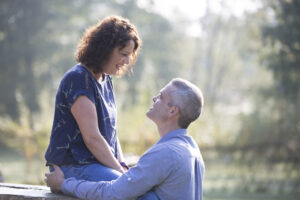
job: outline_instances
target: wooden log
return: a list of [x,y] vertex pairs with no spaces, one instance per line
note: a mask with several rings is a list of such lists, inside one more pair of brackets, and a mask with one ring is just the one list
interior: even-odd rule
[[51,193],[49,187],[43,186],[27,185],[21,184],[1,183],[0,184],[0,200],[24,200],[22,199],[30,200],[28,199],[37,200],[74,200],[78,198],[76,198],[58,194]]
[[[19,184],[7,183],[1,183],[0,181],[0,200],[21,200],[26,199],[26,200],[30,199],[35,200],[73,200],[78,199],[73,197],[72,197],[60,194],[55,194],[51,192],[49,187],[44,186],[32,185]],[[124,156],[127,163],[130,167],[133,167],[137,162],[139,158],[138,156],[131,154],[125,154]]]

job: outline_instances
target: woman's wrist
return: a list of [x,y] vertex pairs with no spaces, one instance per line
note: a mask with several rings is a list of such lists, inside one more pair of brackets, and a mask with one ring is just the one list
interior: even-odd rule
[[120,162],[120,165],[124,168],[128,170],[129,170],[129,168],[125,162]]
[[121,166],[120,167],[117,171],[118,171],[123,174],[124,173],[126,172],[124,168]]

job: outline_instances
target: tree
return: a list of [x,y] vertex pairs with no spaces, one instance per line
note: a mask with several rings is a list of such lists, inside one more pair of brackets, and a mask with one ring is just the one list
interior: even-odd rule
[[2,63],[1,68],[1,82],[0,86],[1,90],[0,101],[1,102],[0,109],[1,114],[6,113],[12,118],[17,119],[19,114],[16,95],[18,93],[22,95],[27,106],[33,111],[37,111],[39,108],[37,101],[37,92],[35,84],[35,78],[33,68],[33,64],[36,54],[38,53],[36,48],[38,43],[35,38],[40,29],[42,28],[45,23],[47,16],[47,10],[41,1],[33,0],[24,1],[16,0],[10,1],[1,1],[0,4],[1,13],[0,20],[1,29],[0,34],[1,35],[0,42],[0,55]]
[[[295,177],[299,180],[300,174],[296,169],[299,168],[300,160],[300,64],[300,2],[297,0],[278,1],[263,1],[265,5],[262,9],[269,14],[261,28],[262,41],[262,45],[260,50],[262,62],[272,74],[274,84],[270,86],[261,86],[259,91],[260,97],[256,102],[256,109],[251,115],[243,117],[243,125],[239,136],[236,143],[242,146],[248,156],[250,163],[257,162],[268,163],[270,167],[282,163],[285,167],[286,180]],[[299,181],[293,183],[296,190]]]
[[300,2],[297,0],[291,0],[287,1],[274,1],[271,5],[275,15],[275,19],[273,24],[265,26],[263,30],[263,37],[265,44],[272,49],[265,57],[265,62],[269,70],[272,71],[275,83],[273,88],[270,89],[270,98],[274,98],[275,104],[273,109],[279,113],[277,120],[273,122],[277,127],[279,150],[284,151],[284,161],[296,164],[300,164],[300,102]]

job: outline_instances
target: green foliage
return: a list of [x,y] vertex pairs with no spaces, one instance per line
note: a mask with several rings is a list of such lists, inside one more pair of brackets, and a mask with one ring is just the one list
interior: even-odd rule
[[146,116],[145,114],[147,110],[147,106],[142,105],[138,105],[131,108],[126,111],[122,111],[119,116],[118,125],[118,136],[121,142],[123,151],[125,153],[133,153],[137,155],[141,155],[156,142],[159,138],[159,136],[155,126]]
[[[291,1],[265,1],[265,7],[262,9],[266,9],[272,14],[262,25],[262,33],[261,59],[273,76],[273,84],[261,86],[258,91],[257,97],[255,102],[256,106],[254,110],[251,114],[242,117],[242,125],[239,136],[236,141],[237,146],[242,150],[242,161],[254,166],[258,163],[264,163],[271,168],[277,165],[284,163],[282,168],[285,172],[286,182],[294,180],[291,184],[295,187],[299,184],[300,172],[294,169],[299,168],[300,160],[300,128],[299,124],[300,114],[300,76],[300,45],[300,6],[299,1],[289,0]],[[296,192],[294,187],[293,192]]]
[[264,42],[269,46],[271,50],[268,55],[265,61],[268,67],[272,72],[276,81],[275,89],[277,90],[277,97],[293,103],[299,101],[300,91],[300,2],[296,0],[292,0],[288,1],[275,1],[271,4],[275,17],[274,21],[272,25],[266,25],[263,30]]
[[[274,78],[274,85],[263,87],[260,91],[264,93],[256,101],[257,106],[255,112],[244,119],[244,125],[241,131],[242,134],[238,140],[239,144],[244,145],[253,145],[253,147],[262,146],[255,149],[261,156],[265,153],[269,160],[273,160],[291,162],[298,165],[300,162],[299,152],[300,154],[299,141],[300,141],[299,134],[300,131],[299,126],[300,90],[299,86],[300,62],[299,46],[300,42],[300,5],[298,1],[275,1],[271,4],[275,15],[272,19],[272,26],[266,23],[263,28],[263,41],[268,51],[265,51],[263,61],[272,73]],[[269,148],[272,153],[264,150]]]
[[[43,158],[45,149],[48,145],[48,139],[50,135],[51,121],[48,115],[49,112],[45,106],[45,104],[41,104],[42,112],[44,114],[38,114],[34,116],[30,116],[30,111],[22,101],[20,105],[21,115],[17,122],[11,119],[11,118],[6,116],[0,118],[1,122],[0,127],[0,135],[1,141],[0,145],[3,145],[14,149],[25,157],[28,163],[35,157]],[[34,127],[31,123],[31,120],[34,121]],[[41,96],[45,98],[42,94]],[[41,98],[41,100],[45,99]]]
[[0,43],[0,54],[2,65],[5,70],[2,70],[1,77],[1,91],[6,91],[6,95],[1,95],[0,98],[1,105],[0,113],[5,113],[14,118],[14,119],[18,118],[18,109],[16,96],[16,92],[19,91],[23,94],[27,106],[34,111],[38,110],[37,97],[35,82],[32,66],[35,59],[37,42],[35,39],[39,29],[44,27],[45,20],[48,16],[48,13],[42,2],[34,0],[26,1],[13,0],[11,1],[1,1],[0,4],[1,11],[0,22],[1,27],[0,36],[1,34]]

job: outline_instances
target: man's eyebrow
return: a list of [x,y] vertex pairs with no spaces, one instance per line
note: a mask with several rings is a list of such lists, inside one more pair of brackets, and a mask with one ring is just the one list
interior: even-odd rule
[[158,93],[160,94],[160,98],[163,99],[163,93],[162,92]]

